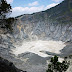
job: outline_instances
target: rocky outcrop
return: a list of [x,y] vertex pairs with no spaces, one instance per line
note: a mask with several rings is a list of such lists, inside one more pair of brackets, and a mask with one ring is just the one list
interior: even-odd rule
[[67,41],[71,41],[72,39],[72,19],[71,21],[72,15],[72,11],[71,13],[72,5],[71,6],[72,2],[71,0],[66,0],[64,1],[55,7],[45,11],[32,14],[22,15],[18,17],[17,18],[16,25],[14,29],[15,35],[16,38],[20,39],[24,40],[22,39],[29,40],[27,39],[32,40],[37,40],[35,39],[44,40],[58,40],[66,42]]
[[0,59],[0,72],[26,72],[28,71],[23,71],[15,67],[13,63],[8,61],[9,60],[3,59],[1,56]]
[[[72,54],[72,0],[64,0],[63,2],[52,8],[45,11],[40,12],[31,14],[28,14],[22,15],[18,17],[16,17],[12,27],[13,29],[12,33],[3,26],[4,20],[2,23],[1,21],[0,28],[1,26],[0,31],[0,55],[4,58],[9,60],[15,64],[13,65],[15,65],[19,68],[23,70],[27,70],[29,72],[44,72],[46,71],[46,67],[44,67],[48,64],[46,64],[46,60],[47,60],[51,57],[45,58],[43,58],[35,54],[31,53],[24,53],[20,55],[17,57],[13,54],[12,53],[12,49],[15,49],[15,45],[22,45],[22,41],[26,42],[38,40],[47,41],[51,40],[56,41],[62,41],[66,43],[64,44],[68,45],[62,50],[61,51],[61,55],[58,55],[62,57],[69,55],[70,54]],[[47,54],[53,55],[57,55],[55,53],[47,52]]]

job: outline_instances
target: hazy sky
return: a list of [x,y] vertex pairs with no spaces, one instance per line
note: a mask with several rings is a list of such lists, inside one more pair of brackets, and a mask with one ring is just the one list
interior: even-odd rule
[[58,4],[64,0],[7,0],[7,2],[11,4],[12,8],[12,12],[11,16],[15,16],[14,17],[19,15],[26,14],[30,14],[36,12],[43,11],[52,7]]

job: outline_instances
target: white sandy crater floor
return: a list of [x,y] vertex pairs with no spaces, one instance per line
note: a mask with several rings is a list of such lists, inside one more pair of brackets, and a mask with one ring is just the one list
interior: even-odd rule
[[37,40],[37,41],[23,42],[22,46],[18,46],[17,44],[15,49],[12,49],[12,53],[16,55],[17,57],[17,55],[22,53],[29,52],[34,53],[42,57],[48,57],[49,55],[44,53],[43,51],[48,51],[54,53],[59,54],[61,49],[63,49],[66,45],[65,46],[64,42],[60,41],[47,41]]

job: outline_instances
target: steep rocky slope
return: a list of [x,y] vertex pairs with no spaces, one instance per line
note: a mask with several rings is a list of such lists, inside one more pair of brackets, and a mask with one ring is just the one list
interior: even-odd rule
[[[16,17],[12,27],[13,28],[13,32],[12,33],[8,30],[5,28],[4,27],[0,28],[0,55],[4,58],[5,58],[13,62],[15,65],[16,66],[20,69],[25,70],[28,72],[45,72],[47,67],[48,60],[49,60],[51,56],[56,55],[57,55],[62,58],[65,56],[71,55],[72,53],[72,0],[64,0],[63,2],[56,6],[52,8],[45,11],[40,12],[31,14],[27,14]],[[71,72],[71,68],[67,71]],[[49,56],[47,57],[43,57],[44,55]],[[2,22],[1,23],[0,27],[3,25]],[[19,55],[16,55],[17,54]]]
[[0,72],[25,72],[27,71],[23,71],[16,68],[13,63],[8,61],[9,60],[3,59],[1,56],[0,59]]
[[22,15],[19,17],[16,18],[18,19],[16,23],[17,23],[17,28],[16,28],[17,30],[14,30],[17,32],[18,31],[18,33],[22,33],[20,35],[20,37],[24,39],[24,38],[27,39],[27,38],[30,39],[37,39],[48,40],[52,39],[50,40],[60,40],[65,42],[66,41],[71,41],[72,39],[72,1],[70,0],[66,0],[64,1],[55,7],[45,11],[36,13],[30,15],[26,14],[28,15]]

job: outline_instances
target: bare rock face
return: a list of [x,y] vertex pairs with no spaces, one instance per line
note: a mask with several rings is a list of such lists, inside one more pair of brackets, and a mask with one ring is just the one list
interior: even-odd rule
[[[12,27],[13,28],[13,32],[11,34],[6,28],[5,30],[4,26],[1,28],[0,29],[0,56],[2,56],[4,58],[9,60],[14,63],[15,66],[25,71],[26,70],[28,72],[45,72],[47,67],[47,63],[51,56],[53,56],[53,55],[57,55],[61,57],[62,57],[72,54],[72,0],[64,0],[63,2],[52,8],[45,11],[40,12],[31,14],[27,14],[16,17]],[[15,45],[22,46],[22,42],[26,42],[35,41],[37,40],[48,41],[50,40],[55,41],[60,41],[64,42],[66,46],[61,50],[61,54],[58,54],[50,52],[46,51],[48,52],[41,51],[39,52],[43,52],[49,55],[50,55],[49,57],[43,58],[39,56],[36,54],[27,52],[25,53],[20,54],[17,56],[15,56],[12,52],[13,49],[16,49]],[[0,28],[2,24],[3,26],[2,22],[0,26]],[[33,49],[33,46],[32,47]]]
[[64,1],[60,4],[55,7],[45,11],[37,13],[26,15],[22,15],[18,17],[17,16],[16,28],[15,26],[15,31],[14,31],[16,35],[14,36],[17,38],[25,39],[26,41],[26,39],[29,40],[34,40],[38,39],[43,40],[55,40],[60,41],[58,40],[66,42],[67,41],[71,41],[72,39],[72,20],[71,22],[72,14],[72,10],[71,12],[72,7],[71,9],[72,5],[71,6],[72,2],[71,0],[66,0]]

